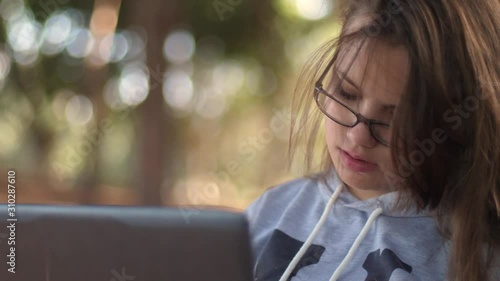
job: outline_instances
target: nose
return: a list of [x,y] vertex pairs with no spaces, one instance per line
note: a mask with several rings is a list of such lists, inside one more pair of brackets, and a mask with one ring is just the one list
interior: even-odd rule
[[365,123],[361,122],[355,126],[347,129],[347,137],[351,142],[360,146],[369,147],[369,148],[373,147],[378,144],[376,139],[372,137],[369,127]]

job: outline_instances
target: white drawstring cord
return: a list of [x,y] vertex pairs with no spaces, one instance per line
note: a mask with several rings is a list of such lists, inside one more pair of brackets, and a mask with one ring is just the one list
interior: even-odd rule
[[351,247],[344,259],[335,271],[331,277],[329,281],[336,281],[350,261],[354,255],[358,248],[360,244],[363,240],[367,234],[372,224],[375,220],[381,213],[383,209],[379,206],[378,208],[373,211],[362,230]]
[[335,191],[327,204],[323,213],[315,227],[309,236],[295,256],[288,266],[287,268],[279,280],[280,281],[286,281],[292,272],[295,267],[298,263],[309,247],[312,243],[313,240],[326,220],[331,209],[335,201],[336,201],[342,190],[343,184],[340,184]]

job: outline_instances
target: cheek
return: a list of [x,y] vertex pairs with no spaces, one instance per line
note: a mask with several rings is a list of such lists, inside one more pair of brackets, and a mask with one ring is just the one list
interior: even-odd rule
[[342,142],[343,144],[345,133],[343,131],[343,127],[334,122],[328,119],[325,124],[326,138],[327,146],[329,154],[334,166],[338,171],[340,163],[340,157],[339,148],[343,147]]
[[393,178],[394,177],[398,175],[397,167],[393,164],[391,154],[390,148],[384,148],[380,153],[380,160],[378,164],[380,168],[382,175],[387,179]]
[[345,137],[344,127],[339,125],[336,123],[330,120],[326,120],[325,122],[326,138],[327,143],[330,148],[333,148],[333,146],[339,146],[342,141],[344,135]]
[[394,166],[392,162],[391,153],[389,148],[385,148],[381,155],[381,163],[378,165],[380,165],[387,171],[394,171]]

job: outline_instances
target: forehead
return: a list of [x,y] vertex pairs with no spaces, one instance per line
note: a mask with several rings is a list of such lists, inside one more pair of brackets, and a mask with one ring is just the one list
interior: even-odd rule
[[364,96],[373,96],[385,101],[398,102],[405,89],[409,73],[409,59],[407,51],[403,46],[393,46],[377,41],[373,40],[370,42],[366,40],[362,46],[357,45],[344,48],[341,51],[334,67],[341,73],[345,75],[359,87]]

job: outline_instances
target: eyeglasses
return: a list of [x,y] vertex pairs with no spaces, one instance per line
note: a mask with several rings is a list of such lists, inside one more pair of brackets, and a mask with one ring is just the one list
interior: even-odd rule
[[[323,87],[323,81],[333,64],[332,60],[315,85],[314,98],[320,110],[331,120],[343,126],[351,128],[354,127],[361,122],[368,126],[371,136],[380,143],[385,146],[390,146],[390,142],[392,135],[391,127],[385,123],[377,120],[366,118],[346,104],[353,104],[353,96],[346,92],[339,86],[335,86],[333,93],[327,92]],[[329,89],[334,87],[328,87]]]

